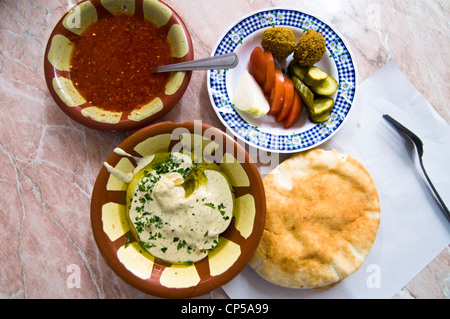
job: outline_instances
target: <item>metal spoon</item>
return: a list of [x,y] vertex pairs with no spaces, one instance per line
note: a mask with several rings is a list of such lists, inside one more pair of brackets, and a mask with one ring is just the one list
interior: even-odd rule
[[232,53],[214,56],[202,59],[183,62],[168,65],[160,66],[156,67],[155,71],[156,73],[163,72],[180,71],[199,70],[222,69],[231,69],[237,66],[239,61],[238,57],[236,53],[232,52]]
[[450,222],[450,213],[444,202],[438,193],[431,181],[425,170],[423,163],[422,157],[424,152],[423,149],[423,143],[420,138],[408,129],[387,114],[384,114],[383,117],[389,122],[397,129],[403,133],[408,137],[409,137],[416,147],[419,158],[420,165],[427,180],[429,184],[440,204],[443,212],[448,221]]

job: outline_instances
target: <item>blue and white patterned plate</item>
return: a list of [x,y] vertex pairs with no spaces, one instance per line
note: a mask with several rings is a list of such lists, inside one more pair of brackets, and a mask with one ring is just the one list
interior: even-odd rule
[[[236,52],[239,57],[239,63],[237,67],[231,70],[222,69],[208,71],[207,81],[208,91],[213,108],[220,119],[227,128],[233,134],[250,145],[266,151],[285,153],[299,152],[315,147],[329,139],[342,125],[350,110],[355,97],[356,87],[356,71],[350,51],[339,35],[329,26],[315,17],[297,10],[274,8],[260,11],[251,14],[234,24],[219,41],[212,53],[214,55]],[[327,51],[323,58],[316,65],[322,68],[339,81],[339,91],[334,95],[335,103],[330,120],[325,123],[315,124],[308,120],[307,112],[304,105],[301,117],[297,123],[288,129],[283,129],[283,123],[276,122],[274,117],[269,115],[256,119],[245,113],[237,111],[231,102],[239,77],[247,67],[250,55],[255,46],[260,45],[264,30],[276,26],[282,26],[293,30],[297,41],[306,30],[313,29],[323,34],[326,41]],[[292,54],[287,60],[277,65],[279,69],[285,68],[292,58]]]

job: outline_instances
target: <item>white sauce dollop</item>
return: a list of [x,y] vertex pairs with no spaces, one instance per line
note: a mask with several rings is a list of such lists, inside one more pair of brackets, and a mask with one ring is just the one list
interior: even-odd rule
[[[233,210],[233,196],[227,180],[221,172],[210,169],[203,170],[207,179],[206,183],[200,183],[193,193],[186,197],[183,183],[187,174],[194,166],[189,155],[179,153],[171,153],[171,159],[170,168],[163,173],[146,165],[154,159],[145,160],[146,166],[137,164],[146,170],[133,191],[129,209],[129,216],[139,237],[141,245],[145,248],[154,256],[166,261],[174,263],[186,263],[195,262],[207,256],[208,252],[217,245],[219,235],[227,229],[231,221]],[[139,172],[135,170],[134,175]]]

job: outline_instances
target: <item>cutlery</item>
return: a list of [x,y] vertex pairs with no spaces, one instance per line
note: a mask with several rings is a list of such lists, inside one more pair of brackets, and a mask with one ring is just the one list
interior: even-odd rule
[[430,186],[441,206],[443,212],[448,221],[450,222],[450,213],[447,207],[435,188],[426,172],[423,162],[422,158],[424,152],[423,143],[419,137],[397,121],[387,114],[385,114],[382,116],[398,130],[408,137],[414,144],[416,148],[419,158],[420,165],[425,176]]
[[231,69],[237,66],[239,61],[238,57],[236,53],[232,52],[227,54],[219,55],[201,59],[177,63],[161,66],[155,67],[157,68],[153,71],[157,73],[162,72],[180,71],[199,70],[222,69]]

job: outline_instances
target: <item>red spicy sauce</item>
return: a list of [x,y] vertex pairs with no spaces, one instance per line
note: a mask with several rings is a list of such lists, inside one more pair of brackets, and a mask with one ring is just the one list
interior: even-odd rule
[[70,78],[79,92],[88,102],[105,110],[112,111],[130,111],[148,103],[163,92],[169,77],[170,73],[152,73],[153,69],[159,65],[174,63],[176,59],[171,56],[171,49],[167,39],[167,31],[163,28],[159,28],[150,22],[132,15],[117,15],[103,18],[87,27],[80,36],[74,40],[74,48],[71,59]]

